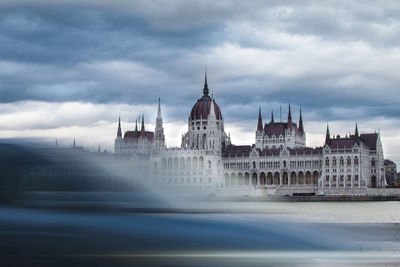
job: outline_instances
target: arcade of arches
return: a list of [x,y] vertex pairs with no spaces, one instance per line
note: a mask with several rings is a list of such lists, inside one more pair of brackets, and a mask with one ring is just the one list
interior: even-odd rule
[[317,185],[318,183],[319,172],[315,170],[316,171],[305,171],[307,172],[300,171],[298,172],[292,171],[289,176],[289,173],[285,171],[281,173],[277,171],[275,172],[243,172],[245,173],[239,172],[225,173],[224,178],[225,186],[244,186],[249,185],[253,186],[278,185]]

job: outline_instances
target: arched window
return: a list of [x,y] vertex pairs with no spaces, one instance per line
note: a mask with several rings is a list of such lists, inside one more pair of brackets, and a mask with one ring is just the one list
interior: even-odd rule
[[347,166],[350,166],[351,164],[351,159],[349,155],[347,158]]
[[257,162],[253,161],[253,169],[256,169],[256,163]]
[[358,158],[359,157],[355,156],[354,161],[354,165],[358,166]]
[[376,164],[375,160],[373,157],[371,161],[371,165],[373,168]]
[[335,166],[337,165],[336,158],[335,156],[333,159],[333,161],[332,165]]
[[329,162],[330,162],[328,157],[326,157],[325,164],[328,168],[329,166]]
[[342,156],[340,159],[340,166],[344,166],[344,160]]

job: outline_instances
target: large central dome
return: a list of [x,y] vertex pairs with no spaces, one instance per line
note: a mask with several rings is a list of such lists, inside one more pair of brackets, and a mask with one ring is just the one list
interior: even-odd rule
[[193,107],[190,114],[190,119],[193,120],[201,120],[199,119],[207,120],[211,107],[211,103],[213,103],[216,117],[217,120],[222,120],[222,115],[219,107],[215,102],[209,95],[209,91],[207,81],[207,74],[205,77],[205,82],[203,90],[203,95],[196,103]]

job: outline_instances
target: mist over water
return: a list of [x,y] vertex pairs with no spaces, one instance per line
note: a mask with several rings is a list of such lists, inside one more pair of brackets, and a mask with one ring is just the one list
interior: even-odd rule
[[319,266],[321,262],[314,262],[317,258],[326,263],[348,262],[364,265],[365,251],[369,251],[369,256],[374,255],[373,262],[383,257],[387,263],[400,262],[396,257],[400,241],[400,202],[277,202],[254,198],[232,199],[216,197],[197,190],[174,189],[164,186],[157,177],[149,176],[139,161],[97,152],[88,152],[80,149],[58,148],[36,143],[0,143],[1,168],[0,245],[0,265],[5,266],[33,265],[48,266],[68,266],[72,264],[90,266],[208,266],[212,265],[229,266],[254,266],[298,264]]

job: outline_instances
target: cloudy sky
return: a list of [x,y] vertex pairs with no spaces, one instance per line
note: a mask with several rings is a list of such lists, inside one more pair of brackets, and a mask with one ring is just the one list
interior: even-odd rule
[[222,111],[226,126],[236,144],[253,144],[259,104],[262,109],[264,119],[269,119],[271,110],[275,111],[275,118],[279,118],[279,110],[282,105],[282,117],[286,119],[289,100],[293,108],[293,117],[297,120],[300,106],[303,112],[308,145],[318,146],[323,144],[326,125],[329,121],[331,133],[344,135],[353,132],[356,120],[361,133],[380,131],[386,157],[400,163],[400,74],[400,3],[396,1],[246,1],[112,1],[92,0],[37,1],[1,0],[0,6],[0,138],[27,137],[58,138],[60,144],[68,146],[75,137],[79,144],[95,149],[100,144],[103,148],[112,149],[120,114],[123,131],[133,129],[135,118],[144,112],[147,129],[154,129],[157,98],[161,97],[168,146],[179,145],[180,136],[186,129],[187,118],[192,106],[201,95],[205,65],[207,66],[209,86]]

